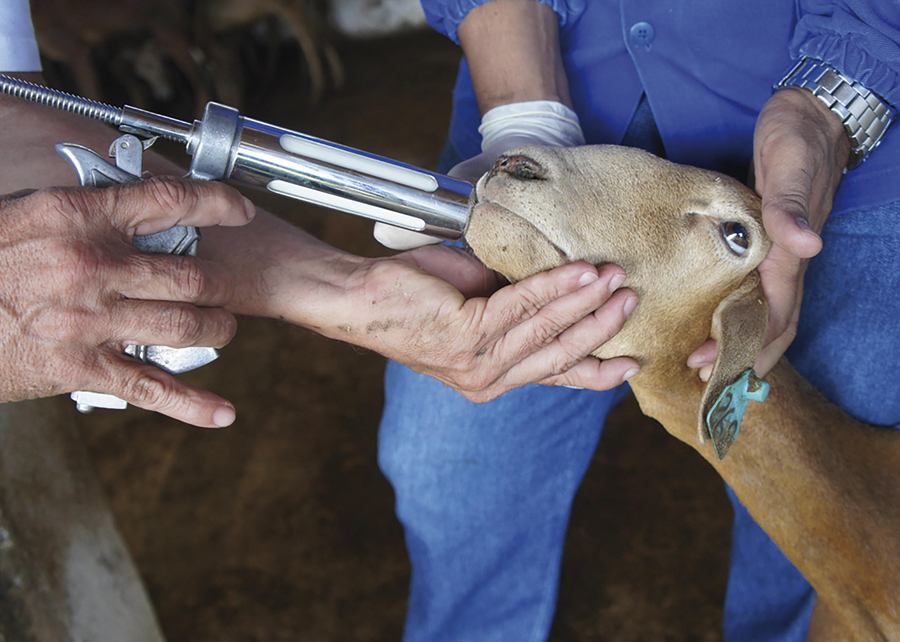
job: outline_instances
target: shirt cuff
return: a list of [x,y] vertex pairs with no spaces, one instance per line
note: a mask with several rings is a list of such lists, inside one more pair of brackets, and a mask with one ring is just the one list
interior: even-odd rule
[[[491,0],[452,0],[448,2],[438,2],[423,0],[422,4],[428,23],[439,32],[445,35],[459,45],[458,27],[469,12],[473,9],[486,3]],[[560,29],[575,22],[585,9],[587,0],[535,0],[548,6],[558,15]]]
[[808,56],[831,65],[844,74],[875,93],[895,108],[900,108],[900,44],[894,37],[900,38],[900,31],[893,33],[867,25],[859,20],[835,12],[834,16],[806,15],[798,22],[790,49],[793,58]]

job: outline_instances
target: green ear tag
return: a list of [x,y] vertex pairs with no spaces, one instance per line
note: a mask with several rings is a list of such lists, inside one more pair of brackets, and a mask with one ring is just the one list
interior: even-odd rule
[[753,369],[748,369],[733,383],[725,388],[711,408],[706,417],[707,423],[716,454],[720,461],[724,458],[737,437],[746,408],[750,400],[761,402],[765,400],[770,388],[769,384],[757,377]]

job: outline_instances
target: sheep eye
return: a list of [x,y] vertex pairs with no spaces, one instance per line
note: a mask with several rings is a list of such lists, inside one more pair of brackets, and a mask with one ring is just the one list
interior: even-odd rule
[[744,226],[736,222],[723,222],[720,226],[721,233],[726,243],[731,250],[739,255],[744,254],[749,247],[749,235]]

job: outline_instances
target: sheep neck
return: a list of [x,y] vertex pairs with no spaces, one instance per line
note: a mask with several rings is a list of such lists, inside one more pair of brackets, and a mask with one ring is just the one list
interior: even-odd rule
[[[897,438],[893,431],[874,429],[850,418],[818,393],[784,358],[765,378],[772,387],[765,403],[750,402],[737,439],[724,460],[718,461],[710,441],[699,443],[696,422],[704,385],[687,367],[665,380],[635,378],[632,387],[643,412],[660,422],[669,433],[692,447],[719,472],[754,518],[803,573],[847,629],[849,640],[900,639],[900,621],[894,600],[900,589],[900,570],[886,567],[881,574],[859,573],[857,569],[879,568],[877,560],[900,559],[900,544],[892,525],[900,522],[900,490],[890,483],[891,477],[878,472],[900,468],[900,451],[890,446]],[[858,541],[872,543],[860,548]],[[884,547],[895,549],[886,554]]]

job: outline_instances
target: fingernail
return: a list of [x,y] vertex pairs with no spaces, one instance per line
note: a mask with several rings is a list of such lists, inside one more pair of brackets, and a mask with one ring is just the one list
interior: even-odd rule
[[633,367],[625,372],[623,376],[623,381],[627,381],[640,372],[640,367]]
[[623,311],[626,317],[630,315],[635,308],[638,301],[638,296],[629,296],[626,300],[623,306]]
[[578,282],[581,287],[583,287],[598,280],[598,276],[595,272],[589,271],[581,275]]
[[609,285],[610,292],[615,292],[624,282],[627,276],[623,274],[617,274],[611,278]]
[[213,419],[213,423],[218,427],[226,427],[231,425],[235,421],[236,413],[233,407],[229,406],[222,406],[214,412]]
[[795,223],[798,228],[804,231],[812,233],[818,236],[818,233],[809,225],[808,221],[802,218],[795,218]]
[[252,220],[256,214],[256,207],[252,201],[245,196],[243,196],[244,206],[245,212],[247,216],[248,220]]

